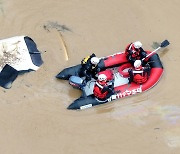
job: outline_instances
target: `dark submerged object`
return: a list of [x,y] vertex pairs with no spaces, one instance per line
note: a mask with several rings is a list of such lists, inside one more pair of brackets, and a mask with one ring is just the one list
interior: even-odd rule
[[[33,64],[26,69],[25,70],[22,66],[22,70],[20,66],[21,64],[23,67],[23,63],[16,61],[14,61],[12,66],[9,64],[4,63],[4,67],[2,67],[2,69],[0,73],[0,86],[7,89],[11,88],[12,83],[14,82],[18,75],[20,75],[24,73],[36,70],[43,64],[43,60],[42,60],[40,51],[37,48],[36,44],[30,37],[26,36],[15,36],[17,37],[7,38],[9,39],[0,40],[0,42],[3,46],[3,43],[7,44],[7,48],[12,46],[15,44],[18,48],[11,51],[3,51],[1,52],[6,52],[10,54],[15,50],[16,50],[21,54],[25,53],[26,51],[28,52],[30,56],[30,60],[28,59]],[[17,66],[16,68],[16,64],[17,62]],[[18,59],[17,57],[15,60]],[[23,50],[23,52],[20,51]],[[16,69],[17,68],[19,69]]]

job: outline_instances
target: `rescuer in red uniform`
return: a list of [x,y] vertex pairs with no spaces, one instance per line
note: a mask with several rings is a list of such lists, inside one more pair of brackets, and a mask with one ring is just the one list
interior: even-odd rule
[[131,43],[126,47],[125,52],[127,58],[132,65],[134,65],[134,62],[137,60],[141,60],[147,56],[147,53],[143,50],[142,45],[143,44],[139,41],[135,41],[137,42]]
[[107,77],[105,74],[100,74],[98,77],[98,79],[95,84],[93,92],[95,97],[102,101],[108,99],[113,93],[113,86],[114,86],[113,84],[109,85],[108,84],[109,80],[108,82]]
[[136,60],[134,63],[134,69],[129,69],[128,71],[130,76],[129,79],[130,84],[132,81],[138,84],[142,84],[146,82],[148,79],[150,71],[150,66],[148,64],[144,67],[142,67],[142,63],[141,60]]

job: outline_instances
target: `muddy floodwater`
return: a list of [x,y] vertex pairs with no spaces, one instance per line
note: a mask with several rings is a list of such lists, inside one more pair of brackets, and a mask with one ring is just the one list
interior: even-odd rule
[[[6,90],[0,87],[0,154],[180,154],[180,148],[180,67],[180,0],[115,0],[0,0],[0,38],[3,39],[15,36],[26,35],[32,38],[37,44],[38,49],[41,51],[44,63],[38,71],[25,74],[18,77],[14,82],[11,89]],[[171,45],[166,49],[158,52],[164,67],[164,73],[159,83],[153,88],[143,93],[127,98],[120,99],[113,102],[85,110],[79,111],[71,111],[66,109],[73,101],[81,95],[80,91],[72,88],[67,82],[56,79],[55,76],[63,69],[79,63],[82,58],[92,53],[96,53],[98,57],[106,56],[118,52],[123,51],[128,43],[138,40],[142,41],[144,50],[154,50],[153,46],[154,42],[160,42],[166,39],[170,40]],[[64,40],[66,47],[62,43]]]

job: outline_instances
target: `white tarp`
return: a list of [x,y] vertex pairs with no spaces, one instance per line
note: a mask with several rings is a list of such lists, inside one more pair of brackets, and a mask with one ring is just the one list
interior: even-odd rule
[[11,38],[0,40],[0,72],[7,63],[9,65],[18,71],[23,70],[27,70],[31,69],[33,70],[37,70],[39,67],[33,64],[31,58],[26,44],[24,38],[24,36],[16,36]]

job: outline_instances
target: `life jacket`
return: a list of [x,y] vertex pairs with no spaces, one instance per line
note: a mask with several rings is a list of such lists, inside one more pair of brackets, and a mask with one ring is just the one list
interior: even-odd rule
[[132,57],[137,59],[138,61],[140,58],[140,49],[135,48],[132,42],[131,44],[130,44],[126,47],[125,52],[126,56],[132,55]]
[[141,84],[146,82],[148,78],[148,72],[145,72],[143,67],[141,66],[140,68],[132,71],[133,73],[133,81],[138,84]]
[[101,100],[106,99],[106,97],[108,93],[108,91],[102,92],[103,89],[106,85],[107,87],[107,83],[108,82],[104,81],[99,82],[101,81],[96,81],[93,91],[95,97],[99,98],[97,99],[103,99]]

